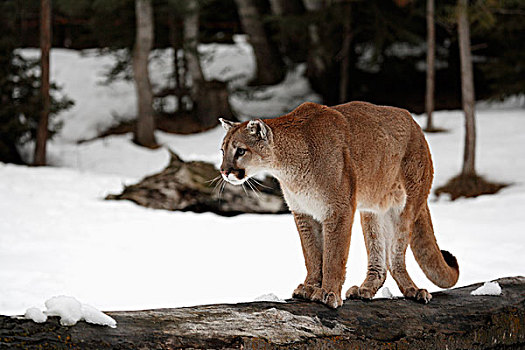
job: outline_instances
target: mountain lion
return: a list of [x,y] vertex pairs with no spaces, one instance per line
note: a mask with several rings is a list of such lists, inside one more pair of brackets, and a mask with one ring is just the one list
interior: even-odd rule
[[452,287],[458,281],[459,269],[456,258],[447,251],[440,251],[435,238],[427,201],[433,177],[433,166],[428,146],[421,129],[407,110],[361,102],[352,102],[332,107],[311,103],[304,103],[291,112],[279,118],[238,123],[220,119],[227,132],[222,145],[223,159],[220,172],[226,181],[238,185],[260,172],[267,172],[279,180],[285,200],[295,219],[301,242],[307,271],[306,280],[293,291],[293,297],[322,302],[333,309],[342,305],[341,291],[344,280],[354,214],[359,209],[368,258],[367,276],[360,287],[354,285],[346,293],[346,298],[371,299],[383,284],[389,271],[405,297],[426,303],[431,300],[431,293],[415,285],[406,270],[405,253],[409,244],[418,263],[428,278],[439,287],[446,288]]

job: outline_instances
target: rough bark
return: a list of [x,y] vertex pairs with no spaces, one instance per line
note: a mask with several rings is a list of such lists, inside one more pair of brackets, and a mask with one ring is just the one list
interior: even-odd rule
[[135,45],[133,53],[133,69],[137,98],[137,119],[134,137],[134,141],[138,144],[143,146],[152,148],[157,146],[154,134],[155,124],[153,105],[153,96],[148,69],[149,55],[153,45],[154,34],[153,17],[153,9],[151,0],[135,0],[136,22],[136,36]]
[[347,301],[340,309],[332,310],[320,304],[290,299],[285,303],[260,302],[237,304],[224,304],[171,309],[113,312],[108,313],[119,323],[115,329],[81,323],[71,327],[61,327],[55,317],[40,325],[27,320],[0,316],[0,348],[37,348],[132,349],[348,349],[522,349],[525,345],[525,277],[498,279],[503,291],[503,296],[473,296],[469,293],[480,284],[436,293],[432,301],[426,305],[403,299],[377,299],[369,302],[359,301]]
[[197,0],[189,0],[186,4],[187,7],[183,23],[184,54],[189,75],[191,76],[193,86],[192,89],[197,89],[198,85],[204,80],[204,75],[200,63],[197,45],[198,45],[199,35],[199,6]]
[[302,0],[269,0],[270,6],[271,11],[273,15],[281,17],[300,13],[303,9]]
[[474,107],[475,102],[474,93],[473,72],[470,43],[470,36],[468,16],[468,0],[458,0],[457,9],[458,31],[458,36],[460,56],[461,72],[461,79],[462,101],[463,109],[465,116],[465,134],[464,157],[462,175],[467,176],[475,175],[475,149],[476,137]]
[[224,188],[219,172],[211,163],[199,162],[184,162],[175,154],[171,152],[171,160],[168,166],[159,173],[145,178],[137,184],[126,187],[120,195],[108,195],[107,199],[119,199],[130,200],[140,205],[151,208],[170,210],[202,212],[213,212],[220,215],[231,216],[243,213],[265,213],[272,214],[288,212],[278,185],[274,180],[268,179],[264,181],[263,186],[254,185],[259,191],[255,191],[249,186],[244,187],[225,184]]
[[285,14],[285,1],[281,0],[269,0],[270,6],[273,14],[277,16],[284,16]]
[[300,45],[293,33],[288,30],[287,23],[291,17],[293,17],[303,13],[304,11],[302,0],[269,0],[272,15],[276,18],[277,29],[278,33],[278,48],[281,56],[293,62],[304,62],[306,57],[302,57],[300,53]]
[[336,58],[340,61],[340,72],[339,95],[339,102],[343,103],[347,102],[348,96],[348,91],[350,75],[350,62],[351,44],[353,36],[351,24],[351,3],[345,0],[339,0],[344,19],[343,26],[343,38],[341,50]]
[[182,92],[185,85],[185,76],[181,77],[181,68],[182,62],[180,61],[178,52],[182,47],[182,40],[181,36],[176,24],[175,14],[175,10],[173,8],[169,8],[168,18],[169,38],[170,44],[173,49],[173,68],[174,90],[174,94],[177,106],[179,111],[184,111],[185,109],[183,102],[183,96]]
[[269,85],[279,83],[284,77],[284,64],[277,51],[273,48],[265,31],[261,16],[253,0],[235,0],[238,9],[239,17],[245,33],[249,35],[249,40],[254,50],[256,62],[256,79],[255,83],[259,85]]
[[201,125],[203,130],[213,127],[217,125],[219,117],[232,118],[233,114],[229,104],[227,87],[225,83],[218,81],[206,81],[201,66],[197,47],[199,34],[199,6],[197,0],[191,0],[187,2],[187,9],[183,23],[184,56],[186,61],[186,65],[192,82],[191,89],[191,96],[193,103],[193,113]]
[[434,100],[435,78],[435,34],[434,11],[434,0],[427,0],[426,18],[427,26],[427,55],[426,64],[427,68],[426,75],[426,85],[425,106],[427,117],[427,121],[426,130],[430,131],[434,130],[432,116],[434,109]]
[[34,165],[46,165],[46,147],[48,136],[48,128],[50,108],[51,103],[50,96],[50,81],[49,77],[50,73],[50,60],[49,56],[51,44],[51,0],[41,0],[40,27],[41,70],[41,88],[40,86],[42,108],[37,131],[34,158]]
[[[308,26],[308,32],[309,42],[307,62],[307,76],[314,90],[322,95],[325,103],[330,104],[336,104],[340,99],[340,95],[331,96],[330,92],[333,88],[332,82],[328,81],[326,76],[331,64],[332,57],[327,52],[323,44],[322,34],[323,30],[321,22],[313,20]],[[323,10],[323,6],[327,3],[319,0],[303,0],[303,5],[312,18],[317,18],[319,12]]]

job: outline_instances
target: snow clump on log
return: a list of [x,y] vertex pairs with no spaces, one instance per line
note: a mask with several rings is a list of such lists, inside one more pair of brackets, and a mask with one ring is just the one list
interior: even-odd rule
[[485,282],[483,285],[470,293],[472,295],[493,295],[497,296],[502,294],[502,290],[498,282]]
[[73,326],[79,321],[83,320],[89,323],[116,328],[116,321],[112,318],[90,305],[80,303],[77,299],[69,296],[56,296],[46,301],[45,304],[47,310],[43,311],[35,307],[29,308],[25,313],[24,317],[38,323],[42,323],[46,321],[48,316],[59,316],[61,325],[66,326]]

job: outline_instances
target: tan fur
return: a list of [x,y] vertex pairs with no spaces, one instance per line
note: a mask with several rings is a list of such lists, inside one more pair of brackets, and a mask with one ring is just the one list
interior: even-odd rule
[[[428,303],[432,296],[425,289],[418,289],[407,273],[404,254],[410,242],[416,259],[429,279],[440,287],[452,287],[458,279],[459,269],[455,258],[448,252],[440,252],[434,236],[427,200],[433,178],[433,169],[429,149],[421,129],[406,110],[360,102],[351,103],[330,107],[306,102],[290,113],[279,118],[238,123],[221,120],[228,131],[222,145],[224,155],[221,171],[226,180],[238,184],[260,171],[268,172],[279,180],[286,201],[294,216],[301,240],[307,271],[307,278],[294,292],[293,296],[324,303],[334,309],[342,304],[341,291],[344,280],[352,226],[355,210],[359,208],[368,257],[367,277],[360,287],[354,286],[347,291],[346,298],[372,298],[385,281],[387,270],[392,275],[404,296]],[[247,149],[243,156],[235,155],[238,148]]]

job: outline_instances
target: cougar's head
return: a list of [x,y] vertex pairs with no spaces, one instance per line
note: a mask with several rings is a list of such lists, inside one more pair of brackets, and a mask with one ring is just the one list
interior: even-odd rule
[[253,120],[249,122],[239,123],[233,122],[220,118],[223,127],[227,132],[224,138],[221,149],[223,157],[220,171],[223,178],[230,183],[235,185],[239,185],[258,172],[266,170],[269,168],[272,158],[270,148],[273,141],[273,135],[269,126],[261,120]]

